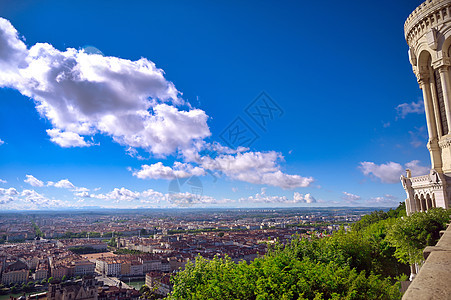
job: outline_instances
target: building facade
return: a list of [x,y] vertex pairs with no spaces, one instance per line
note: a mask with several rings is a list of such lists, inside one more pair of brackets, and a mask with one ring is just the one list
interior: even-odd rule
[[401,176],[401,181],[407,195],[406,208],[408,215],[435,207],[449,208],[451,192],[451,0],[427,0],[418,7],[408,17],[404,25],[405,38],[409,47],[409,59],[423,95],[424,105],[428,131],[428,140],[427,147],[430,153],[431,169],[429,173],[422,176],[412,177],[409,169],[406,175]]

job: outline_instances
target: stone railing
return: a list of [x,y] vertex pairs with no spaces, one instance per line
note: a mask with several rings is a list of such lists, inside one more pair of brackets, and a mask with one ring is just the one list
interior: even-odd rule
[[412,183],[416,183],[425,182],[429,183],[430,181],[430,176],[428,175],[424,175],[420,176],[412,177],[410,178]]
[[410,14],[405,22],[404,27],[405,37],[407,42],[410,47],[413,41],[418,38],[433,26],[436,26],[442,23],[446,20],[450,19],[451,7],[451,0],[427,0],[419,6]]
[[442,236],[435,246],[430,247],[426,247],[423,253],[424,255],[425,261],[420,270],[406,291],[402,299],[405,300],[427,300],[425,299],[443,300],[451,298],[451,286],[450,282],[451,274],[451,226],[448,226],[447,230],[441,232]]

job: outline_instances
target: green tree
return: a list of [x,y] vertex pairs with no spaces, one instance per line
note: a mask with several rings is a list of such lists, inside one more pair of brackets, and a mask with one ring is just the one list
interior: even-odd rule
[[423,259],[422,251],[427,246],[431,246],[435,245],[439,238],[439,231],[446,228],[446,223],[449,221],[450,211],[442,208],[434,208],[424,212],[419,212],[415,213],[410,216],[398,219],[388,232],[387,237],[388,240],[391,245],[396,248],[394,255],[400,262],[412,264],[415,263],[420,263]]
[[107,245],[111,247],[115,247],[117,246],[116,239],[115,237],[112,237],[107,244],[109,244]]
[[172,280],[174,288],[168,299],[332,299],[393,299],[400,298],[399,288],[397,284],[392,284],[388,278],[383,279],[376,275],[366,276],[364,271],[358,272],[348,266],[341,266],[337,263],[332,261],[328,263],[316,262],[306,258],[301,260],[295,258],[296,254],[291,247],[281,247],[262,258],[257,258],[249,265],[244,262],[237,264],[227,257],[222,259],[216,257],[210,261],[198,256],[195,263],[187,263],[184,271],[178,273]]

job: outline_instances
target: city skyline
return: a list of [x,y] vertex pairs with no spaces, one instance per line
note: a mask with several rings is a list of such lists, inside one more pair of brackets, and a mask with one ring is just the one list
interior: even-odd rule
[[421,1],[382,2],[377,6],[361,3],[287,3],[283,6],[274,2],[218,3],[199,2],[170,4],[155,2],[143,4],[132,1],[126,5],[97,2],[62,3],[49,1],[39,5],[26,1],[20,5],[0,4],[0,80],[0,209],[54,209],[89,207],[128,208],[151,207],[274,207],[297,206],[395,206],[406,198],[398,177],[410,168],[414,176],[428,173],[430,168],[423,100],[409,63],[402,25],[408,15]]

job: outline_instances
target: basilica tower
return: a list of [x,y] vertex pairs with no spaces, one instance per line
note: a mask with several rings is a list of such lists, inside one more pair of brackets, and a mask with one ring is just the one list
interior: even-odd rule
[[423,95],[425,112],[429,137],[427,147],[430,153],[431,163],[431,170],[428,175],[411,177],[409,169],[406,176],[400,176],[403,186],[407,193],[406,208],[409,215],[414,212],[427,210],[433,207],[441,207],[446,208],[450,207],[451,183],[451,0],[427,0],[414,10],[407,19],[404,25],[405,38],[409,47],[409,59]]

